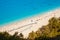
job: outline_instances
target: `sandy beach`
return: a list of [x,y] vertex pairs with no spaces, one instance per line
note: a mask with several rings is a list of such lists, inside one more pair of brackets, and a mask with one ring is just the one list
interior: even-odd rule
[[60,8],[59,8],[46,12],[43,13],[45,14],[41,14],[40,16],[40,14],[33,16],[29,18],[23,19],[25,20],[18,21],[11,23],[8,24],[0,27],[0,32],[6,31],[10,33],[12,35],[16,32],[23,33],[24,37],[27,37],[30,32],[33,31],[35,32],[36,31],[44,25],[48,24],[48,20],[53,17],[55,16],[56,17],[60,17]]

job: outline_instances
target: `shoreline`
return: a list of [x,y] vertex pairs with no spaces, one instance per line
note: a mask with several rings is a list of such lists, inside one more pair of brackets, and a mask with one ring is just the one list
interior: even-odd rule
[[59,9],[60,7],[55,7],[57,8],[52,8],[50,11],[49,9],[43,12],[41,12],[37,14],[31,16],[27,16],[23,18],[14,20],[11,21],[0,25],[0,27],[3,26],[7,25],[8,23],[8,25],[11,24],[15,23],[19,21],[19,22],[22,21],[26,20],[26,17],[28,19],[34,17],[36,17],[38,14],[40,16],[46,14],[48,12],[52,11],[56,9]]
[[[32,32],[30,31],[34,31],[34,32],[38,30],[38,29],[44,25],[48,24],[48,20],[53,17],[54,17],[54,13],[56,13],[55,17],[56,15],[56,17],[60,17],[60,8],[58,8],[47,12],[43,12],[43,13],[39,15],[39,14],[35,16],[32,17],[32,16],[26,19],[26,18],[22,20],[19,20],[10,24],[6,25],[2,27],[0,27],[0,31],[3,31],[1,32],[6,31],[13,35],[14,33],[14,32],[18,31],[16,32],[23,33],[24,37],[27,37],[28,33]],[[24,29],[26,29],[27,28],[26,32]],[[9,30],[12,30],[10,33]],[[43,14],[44,13],[46,14]],[[58,14],[57,15],[57,13],[58,13]],[[38,27],[37,28],[37,26],[38,26]],[[22,27],[22,28],[21,29],[21,27]],[[24,30],[24,31],[23,32],[23,30]]]

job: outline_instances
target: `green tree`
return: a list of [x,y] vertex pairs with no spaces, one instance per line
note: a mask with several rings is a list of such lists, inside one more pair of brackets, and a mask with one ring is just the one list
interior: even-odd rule
[[31,31],[33,32],[29,33],[29,39],[34,40],[36,36],[35,32]]

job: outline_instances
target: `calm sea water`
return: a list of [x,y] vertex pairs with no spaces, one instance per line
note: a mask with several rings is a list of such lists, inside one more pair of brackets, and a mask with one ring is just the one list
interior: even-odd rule
[[60,0],[0,0],[0,25],[10,22],[16,20],[20,19],[31,16],[31,15],[35,15],[35,14],[49,10],[54,9],[52,8],[60,7]]

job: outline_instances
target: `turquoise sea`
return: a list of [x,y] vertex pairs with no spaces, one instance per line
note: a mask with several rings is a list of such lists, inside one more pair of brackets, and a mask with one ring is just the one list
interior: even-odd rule
[[3,25],[7,23],[12,22],[19,19],[26,18],[30,16],[36,15],[36,14],[47,11],[53,9],[54,9],[58,7],[60,7],[60,0],[0,0],[0,25]]

